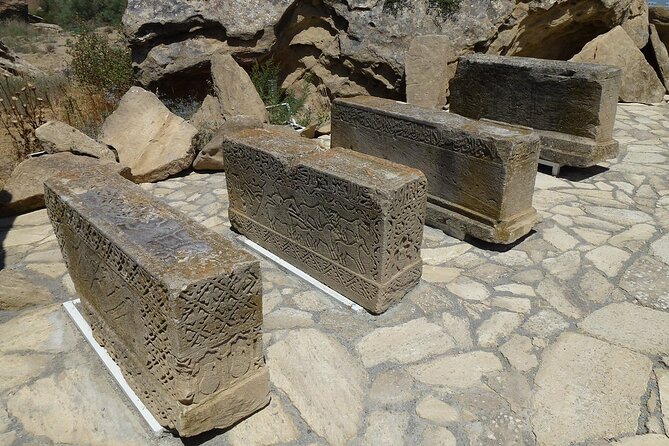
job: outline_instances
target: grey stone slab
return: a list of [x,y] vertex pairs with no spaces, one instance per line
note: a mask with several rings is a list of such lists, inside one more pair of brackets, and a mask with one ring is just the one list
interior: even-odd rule
[[404,296],[420,279],[422,268],[420,255],[426,204],[426,178],[420,171],[356,152],[338,148],[324,149],[316,142],[271,129],[242,130],[228,137],[224,143],[227,187],[230,199],[229,218],[234,229],[298,267],[373,313],[381,313]]
[[358,97],[335,100],[332,110],[332,147],[340,146],[391,160],[423,171],[428,179],[429,190],[427,224],[441,229],[450,235],[463,239],[468,236],[499,244],[512,243],[528,233],[536,223],[537,215],[532,203],[539,151],[539,139],[531,130],[507,125],[473,120],[445,112],[374,97]]
[[269,403],[269,381],[263,358],[261,333],[262,315],[260,265],[255,258],[218,235],[195,223],[129,181],[93,168],[86,172],[72,171],[46,181],[45,192],[47,208],[75,287],[82,300],[83,311],[97,339],[109,352],[118,364],[134,390],[160,422],[183,436],[192,436],[211,429],[229,427]]
[[556,163],[578,167],[588,167],[617,156],[619,145],[612,137],[622,79],[620,69],[609,66],[517,57],[510,57],[475,54],[461,57],[455,77],[451,84],[450,110],[454,113],[476,119],[487,119],[530,127],[538,131],[542,141],[541,158]]

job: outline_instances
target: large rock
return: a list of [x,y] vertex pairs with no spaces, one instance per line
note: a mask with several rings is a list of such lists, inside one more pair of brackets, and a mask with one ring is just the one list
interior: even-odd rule
[[617,66],[623,70],[623,81],[620,93],[620,100],[626,102],[658,103],[663,100],[665,89],[652,67],[646,60],[643,54],[622,27],[617,27],[607,33],[596,38],[585,46],[581,51],[571,59],[572,61],[594,63]]
[[647,0],[633,0],[630,5],[630,16],[621,25],[639,49],[641,49],[645,47],[649,39],[649,8]]
[[243,115],[252,117],[261,121],[267,121],[267,113],[265,106],[248,74],[237,63],[229,54],[218,54],[211,58],[211,65],[213,86],[220,105],[221,114],[226,118]]
[[155,94],[138,87],[132,87],[122,98],[116,111],[105,120],[102,128],[100,140],[116,149],[120,163],[130,168],[132,180],[136,182],[151,182],[163,180],[190,167],[194,158],[193,140],[197,133],[196,128],[168,110]]
[[45,151],[52,154],[63,152],[71,152],[76,155],[83,155],[115,162],[116,156],[113,151],[106,146],[99,143],[78,130],[66,124],[59,121],[49,121],[35,130],[35,135]]
[[653,5],[649,7],[649,22],[656,27],[660,38],[669,49],[669,7],[665,6],[657,5]]
[[576,443],[584,443],[601,438],[612,438],[636,433],[641,409],[641,399],[646,392],[652,369],[652,362],[644,355],[580,334],[566,333],[544,351],[535,382],[536,389],[532,401],[532,422],[538,445],[546,446],[559,446]]
[[213,134],[226,122],[226,118],[223,115],[218,99],[211,95],[207,95],[198,111],[191,117],[190,122],[198,131],[200,135],[209,133]]
[[424,0],[411,2],[411,6],[395,15],[383,11],[385,0],[310,1],[278,0],[263,3],[261,8],[256,1],[244,0],[233,3],[222,0],[198,1],[178,0],[167,3],[160,0],[130,0],[123,20],[129,36],[141,83],[152,87],[167,82],[185,88],[198,88],[206,83],[183,80],[207,77],[210,57],[217,52],[228,52],[247,68],[260,56],[268,56],[281,63],[289,84],[307,77],[324,86],[333,97],[369,94],[400,99],[403,95],[405,57],[411,41],[418,35],[440,34],[450,40],[457,55],[474,50],[498,54],[560,59],[568,59],[594,38],[618,25],[642,31],[643,11],[638,0],[500,0],[494,1],[466,0],[452,18],[444,20],[434,17]]
[[[81,169],[86,170],[100,165],[101,162],[91,157],[79,156],[69,153],[59,153],[29,159],[18,165],[0,193],[0,216],[17,215],[39,209],[44,207],[44,181],[50,178],[60,176],[63,172],[73,169]],[[109,169],[125,176],[129,176],[129,170],[120,164],[103,162]]]
[[42,73],[38,69],[27,63],[21,60],[0,40],[0,75],[21,76],[36,76]]
[[428,35],[416,37],[411,43],[406,58],[405,70],[406,74],[406,88],[407,102],[414,105],[435,108],[442,108],[446,104],[449,90],[449,83],[455,74],[455,69],[457,57],[448,37],[441,35]]
[[215,133],[213,137],[210,141],[198,154],[193,164],[193,169],[201,171],[225,171],[225,163],[223,151],[223,144],[227,136],[242,129],[259,128],[263,128],[263,122],[255,118],[246,116],[237,116],[224,121]]
[[654,25],[650,25],[650,50],[652,50],[652,54],[655,67],[667,91],[669,91],[669,53],[665,44],[661,39],[656,26]]
[[25,0],[0,0],[0,21],[9,20],[16,20],[21,21],[28,22],[29,18],[29,14],[28,5]]

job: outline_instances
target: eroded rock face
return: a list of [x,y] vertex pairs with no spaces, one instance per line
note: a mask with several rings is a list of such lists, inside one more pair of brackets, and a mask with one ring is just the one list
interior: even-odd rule
[[211,67],[214,90],[218,99],[222,116],[226,118],[243,115],[248,116],[261,121],[267,121],[267,113],[265,106],[248,74],[236,63],[233,57],[227,54],[216,54],[211,61]]
[[49,121],[35,130],[35,135],[46,152],[50,153],[71,152],[78,155],[83,155],[115,162],[116,158],[114,152],[107,147],[99,143],[78,130],[60,121]]
[[28,3],[24,0],[0,0],[0,20],[17,20],[28,21]]
[[100,141],[116,149],[120,163],[130,168],[132,180],[136,182],[152,182],[165,179],[190,167],[194,158],[193,139],[197,133],[196,128],[168,110],[154,94],[134,86],[123,97],[116,111],[106,119],[102,128]]
[[124,19],[142,84],[151,87],[165,83],[180,84],[182,79],[208,76],[211,55],[220,52],[230,53],[243,66],[248,67],[260,56],[270,56],[283,66],[287,86],[308,76],[323,84],[331,95],[348,97],[363,94],[399,98],[403,97],[405,56],[411,42],[417,36],[432,34],[443,35],[450,41],[457,55],[472,51],[546,58],[569,59],[594,37],[623,24],[640,48],[647,40],[647,11],[643,9],[644,0],[526,0],[465,0],[453,19],[440,20],[430,13],[424,1],[412,2],[412,7],[395,15],[383,11],[384,0],[314,0],[277,0],[259,5],[248,0],[232,3],[221,0],[203,1],[178,0],[173,2],[130,0]]
[[581,51],[571,59],[573,61],[617,66],[623,70],[622,87],[620,93],[620,100],[626,102],[658,103],[663,100],[665,89],[651,65],[647,62],[643,54],[636,46],[634,42],[622,27],[617,27],[607,33],[596,38],[585,46]]

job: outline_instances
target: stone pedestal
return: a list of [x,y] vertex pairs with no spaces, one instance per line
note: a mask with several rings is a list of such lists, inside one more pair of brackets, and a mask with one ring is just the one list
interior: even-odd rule
[[338,148],[323,149],[316,141],[289,135],[276,130],[255,129],[241,131],[228,136],[223,145],[226,164],[226,177],[230,202],[229,215],[233,228],[265,248],[294,265],[373,313],[381,313],[404,296],[419,281],[422,271],[420,254],[425,216],[426,194],[426,179],[420,171],[359,153]]
[[472,54],[460,58],[455,77],[451,83],[450,112],[475,119],[487,119],[534,128],[541,137],[541,158],[558,164],[578,167],[588,167],[617,156],[619,145],[613,138],[613,130],[622,80],[621,69],[609,66],[539,59]]
[[350,99],[339,99],[334,102],[332,112],[332,145],[348,148],[391,160],[423,171],[428,179],[429,196],[428,201],[427,224],[436,227],[457,238],[473,237],[496,244],[510,244],[528,233],[537,222],[537,214],[532,204],[539,152],[539,138],[529,129],[473,120],[445,112],[374,97],[358,97]]
[[132,183],[116,175],[110,175],[98,168],[86,171],[68,172],[45,183],[45,195],[47,208],[71,276],[82,302],[83,312],[98,342],[105,347],[120,367],[132,388],[160,423],[184,436],[192,436],[216,428],[228,428],[269,403],[269,378],[263,359],[261,330],[262,314],[260,263],[252,256],[215,233],[192,221]]

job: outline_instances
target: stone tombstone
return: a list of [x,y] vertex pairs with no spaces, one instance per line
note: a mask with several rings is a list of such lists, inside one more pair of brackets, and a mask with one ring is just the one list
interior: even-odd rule
[[613,138],[613,130],[622,78],[621,70],[612,66],[526,58],[474,54],[461,57],[454,79],[451,84],[450,112],[475,119],[489,119],[533,128],[539,133],[542,145],[541,159],[564,165],[579,167],[589,167],[618,155],[619,145]]
[[428,180],[427,224],[438,228],[455,237],[462,239],[471,237],[498,244],[510,244],[527,234],[537,222],[537,213],[532,204],[539,152],[539,139],[531,129],[483,121],[476,121],[446,112],[379,98],[361,97],[335,100],[332,110],[332,145],[349,148],[419,169],[424,172]]
[[275,129],[251,129],[227,135],[224,145],[227,184],[230,200],[229,217],[234,229],[375,314],[381,313],[404,296],[420,279],[422,272],[421,248],[426,202],[426,178],[420,171],[342,148],[323,149],[316,141],[290,135]]
[[92,169],[88,171],[69,172],[45,182],[45,195],[48,212],[70,274],[81,299],[84,316],[91,325],[95,338],[107,349],[138,396],[161,424],[187,438],[212,429],[228,427],[269,404],[269,376],[263,360],[261,329],[262,318],[261,277],[259,262],[251,255],[215,233],[192,221],[119,175],[112,176],[101,170]]

